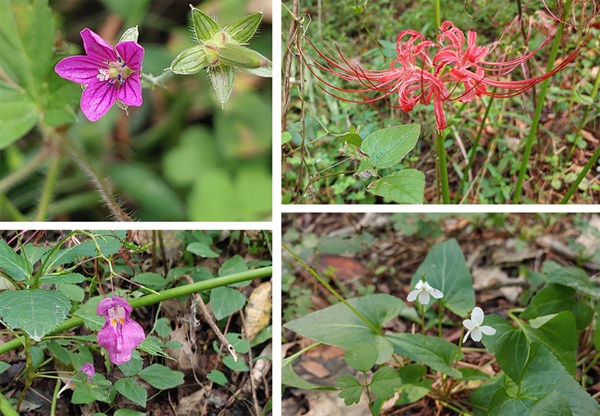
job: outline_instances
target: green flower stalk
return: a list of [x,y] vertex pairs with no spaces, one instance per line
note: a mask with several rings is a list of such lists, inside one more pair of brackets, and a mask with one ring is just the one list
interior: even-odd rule
[[258,12],[247,16],[230,26],[220,27],[215,20],[200,10],[190,6],[192,11],[192,19],[194,38],[199,44],[184,50],[172,61],[170,69],[174,74],[185,75],[191,75],[206,70],[219,100],[224,106],[232,91],[235,79],[235,70],[246,70],[258,76],[265,77],[272,77],[272,71],[271,62],[259,53],[245,46],[255,34],[262,19],[262,13]]

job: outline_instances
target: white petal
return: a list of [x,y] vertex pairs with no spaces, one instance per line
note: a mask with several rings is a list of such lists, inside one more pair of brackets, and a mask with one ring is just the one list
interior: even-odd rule
[[425,291],[421,291],[418,296],[419,301],[422,305],[426,305],[429,303],[430,299],[429,293]]
[[493,335],[497,332],[496,331],[493,327],[486,325],[479,327],[480,331],[487,335]]
[[472,312],[471,315],[471,320],[477,324],[477,325],[481,325],[483,321],[484,317],[484,315],[483,310],[479,307],[475,307]]
[[430,292],[429,290],[430,295],[437,299],[439,299],[443,297],[443,293],[437,289],[433,288],[431,288]]
[[474,341],[478,342],[481,341],[482,335],[482,333],[479,327],[478,327],[474,329],[473,330],[471,333],[471,337]]
[[422,286],[423,290],[427,291],[428,292],[432,289],[430,285],[425,281],[426,282],[422,282]]
[[463,321],[463,325],[470,331],[477,327],[478,326],[477,323],[476,323],[470,319],[467,319]]
[[470,336],[471,330],[470,330],[468,331],[467,332],[463,338],[463,343],[465,343],[468,338],[469,334]]
[[418,290],[413,290],[408,294],[407,299],[410,302],[414,302],[414,301],[417,297],[417,295],[421,292]]
[[426,287],[423,285],[427,284],[423,282],[424,281],[419,280],[415,287],[415,289],[421,291],[419,290],[424,290],[422,289]]

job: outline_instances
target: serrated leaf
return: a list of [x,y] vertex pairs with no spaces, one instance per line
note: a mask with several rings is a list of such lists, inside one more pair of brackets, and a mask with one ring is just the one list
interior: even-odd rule
[[401,161],[414,147],[418,139],[420,131],[420,125],[414,124],[398,126],[377,130],[362,141],[361,150],[368,155],[376,168],[381,169],[392,167]]
[[246,297],[237,290],[226,287],[219,287],[211,290],[210,303],[211,307],[216,319],[220,320],[231,315],[233,313],[242,309],[246,301]]
[[158,356],[173,360],[173,358],[164,352],[164,351],[160,344],[152,339],[153,337],[147,336],[137,348],[149,354],[154,356]]
[[[376,333],[361,319],[342,303],[334,305],[292,321],[287,323],[283,326],[304,336],[331,345],[335,345],[349,350],[359,344],[369,345],[380,353],[376,363],[383,363],[391,357],[393,350],[391,342],[383,336]],[[348,303],[364,316],[373,326],[381,329],[385,323],[397,316],[405,304],[400,299],[384,294],[375,294],[347,300]]]
[[26,257],[18,254],[4,241],[0,239],[0,269],[4,270],[5,273],[15,281],[22,281],[31,277],[31,265]]
[[260,23],[262,19],[262,12],[256,12],[256,13],[248,15],[232,25],[225,28],[224,30],[231,38],[240,43],[245,43],[250,40],[257,30]]
[[373,394],[378,398],[384,400],[388,399],[394,396],[396,391],[402,384],[399,374],[395,372],[393,368],[388,366],[385,366],[376,371],[373,376],[370,385]]
[[34,290],[7,291],[0,294],[0,316],[10,329],[20,328],[26,332],[36,341],[40,341],[42,337],[50,332],[57,326],[63,323],[66,319],[70,310],[71,303],[65,295],[57,291],[40,289],[32,289]]
[[[473,280],[462,251],[455,238],[438,244],[431,248],[425,259],[411,279],[411,287],[414,288],[423,275],[429,284],[443,293],[444,297],[438,301],[456,314],[462,317],[466,317],[471,310],[475,307],[475,294],[473,288]],[[431,301],[429,305],[433,305]]]
[[210,39],[218,32],[219,28],[217,22],[201,10],[192,7],[191,10],[193,27],[196,37],[199,42],[203,42]]
[[38,120],[39,112],[39,108],[29,95],[24,90],[8,85],[0,80],[0,130],[2,133],[0,136],[0,150],[4,149],[22,137],[33,128]]
[[148,367],[147,367],[140,372],[139,376],[155,388],[162,390],[173,388],[184,383],[184,374],[179,371],[174,371],[163,365],[158,364],[154,364]]
[[147,392],[145,388],[138,384],[137,380],[131,377],[125,377],[127,378],[122,378],[116,381],[115,386],[118,392],[126,397],[133,402],[143,407],[147,406],[146,405],[147,397]]
[[47,284],[54,284],[56,285],[68,283],[80,283],[86,280],[85,276],[84,276],[79,273],[67,273],[65,274],[44,275],[40,278],[41,282]]
[[199,242],[195,242],[190,244],[186,248],[186,250],[198,256],[208,258],[215,258],[220,256],[212,250],[208,245]]
[[78,303],[83,301],[85,297],[85,291],[82,287],[78,285],[69,284],[61,284],[58,288],[59,291],[64,294],[67,298],[73,302],[78,302]]
[[371,193],[386,198],[394,202],[402,204],[423,204],[425,177],[423,173],[415,169],[404,169],[393,173],[371,183],[366,189]]
[[339,397],[344,399],[344,403],[348,406],[359,403],[363,388],[359,381],[353,377],[349,375],[342,375],[336,380],[336,384],[340,389]]
[[435,370],[456,378],[461,377],[461,373],[455,368],[450,366],[453,361],[457,358],[462,358],[462,353],[457,346],[443,339],[420,334],[402,333],[396,334],[387,334],[386,337],[392,344],[396,353],[407,357],[417,362],[425,364]]

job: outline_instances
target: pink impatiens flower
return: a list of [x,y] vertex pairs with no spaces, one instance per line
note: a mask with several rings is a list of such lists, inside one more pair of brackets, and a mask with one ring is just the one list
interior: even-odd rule
[[95,373],[95,369],[92,363],[88,362],[86,362],[83,366],[78,369],[87,375],[87,381],[90,382],[92,378]]
[[132,308],[125,299],[114,295],[112,298],[106,298],[101,301],[97,308],[97,315],[104,315],[106,323],[98,333],[98,344],[107,350],[109,354],[110,361],[115,364],[121,364],[127,362],[131,359],[131,353],[145,338],[143,328],[129,317]]
[[58,62],[55,68],[56,73],[63,78],[86,86],[83,92],[80,104],[83,114],[92,122],[99,120],[113,105],[117,100],[128,106],[140,106],[142,102],[142,91],[140,81],[140,74],[144,53],[144,49],[134,41],[126,41],[118,43],[114,49],[97,34],[87,28],[80,31],[86,55],[68,57]]

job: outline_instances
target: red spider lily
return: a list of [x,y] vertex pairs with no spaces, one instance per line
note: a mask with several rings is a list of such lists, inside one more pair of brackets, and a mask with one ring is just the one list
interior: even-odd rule
[[[456,100],[467,102],[484,95],[496,97],[508,97],[517,95],[559,72],[575,59],[583,43],[551,70],[538,76],[514,81],[508,81],[500,79],[525,63],[554,38],[556,31],[552,31],[537,49],[517,59],[494,62],[482,60],[490,53],[490,48],[476,45],[477,33],[471,30],[467,33],[465,46],[465,34],[447,20],[441,25],[437,43],[426,39],[421,33],[413,30],[402,31],[397,38],[397,55],[388,70],[373,70],[354,63],[338,49],[333,53],[318,50],[309,39],[310,44],[320,57],[325,60],[325,64],[314,61],[307,64],[312,73],[324,84],[339,92],[363,94],[374,91],[380,94],[372,98],[353,100],[342,97],[324,89],[328,93],[344,101],[369,103],[382,99],[393,93],[398,93],[398,107],[405,112],[411,111],[417,103],[427,105],[433,100],[437,130],[444,130],[447,126],[443,105],[444,101]],[[347,89],[335,86],[323,79],[313,68],[335,75],[350,83],[361,86],[357,89]],[[488,91],[488,87],[495,87],[506,91],[493,93]],[[432,58],[429,53],[430,49],[435,51]]]

